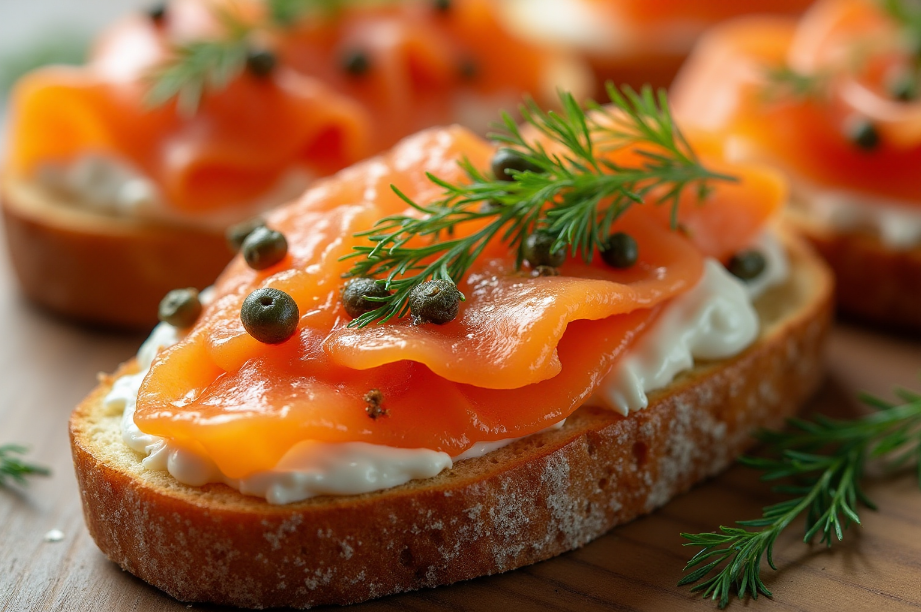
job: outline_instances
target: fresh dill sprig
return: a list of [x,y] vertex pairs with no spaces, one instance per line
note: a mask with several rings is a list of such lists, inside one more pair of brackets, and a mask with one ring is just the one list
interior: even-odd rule
[[[537,230],[553,236],[552,252],[567,247],[572,255],[589,262],[610,233],[612,224],[633,204],[642,204],[653,190],[659,203],[671,206],[675,222],[681,194],[693,187],[701,198],[706,194],[709,181],[734,179],[710,171],[702,165],[672,119],[664,90],[617,88],[608,83],[609,108],[590,102],[586,113],[570,93],[560,92],[561,111],[545,111],[530,99],[520,109],[523,121],[548,139],[551,149],[526,139],[511,116],[503,114],[502,132],[488,135],[505,148],[511,149],[534,167],[536,171],[510,172],[512,180],[499,180],[474,167],[467,159],[459,162],[468,179],[455,185],[430,174],[427,178],[444,189],[444,196],[435,202],[417,203],[393,186],[395,193],[421,215],[394,215],[381,220],[371,229],[357,235],[368,239],[374,246],[358,245],[345,259],[356,258],[348,277],[376,277],[392,294],[386,298],[366,298],[382,305],[350,321],[352,328],[405,316],[409,310],[408,299],[413,288],[430,279],[443,279],[458,283],[490,242],[498,239],[517,251],[518,266],[523,262],[525,238]],[[626,147],[635,147],[637,162],[633,165],[616,164],[604,154]],[[468,222],[477,222],[479,228],[464,237],[454,237],[454,228]]]
[[221,90],[244,71],[255,34],[279,28],[289,28],[309,17],[333,17],[350,5],[382,3],[395,0],[264,0],[266,7],[264,20],[243,21],[227,10],[216,13],[223,26],[223,35],[217,38],[188,41],[173,45],[169,59],[156,67],[149,75],[150,86],[146,101],[152,106],[163,105],[176,97],[179,112],[187,116],[195,113],[205,92]]
[[8,480],[15,482],[21,485],[27,485],[26,477],[35,475],[46,476],[50,475],[50,470],[42,466],[28,463],[21,459],[21,455],[24,455],[28,451],[25,447],[13,444],[0,446],[0,488],[4,487],[8,485]]
[[809,74],[798,72],[787,65],[767,68],[764,73],[765,78],[767,82],[764,89],[766,101],[775,101],[781,99],[791,99],[795,101],[801,101],[809,99],[818,99],[827,95],[829,82],[829,75],[824,72]]
[[915,43],[921,42],[921,3],[910,0],[879,0],[880,5],[889,16],[901,26],[907,35],[914,38]]
[[895,392],[903,403],[893,404],[869,395],[861,396],[862,401],[877,411],[867,416],[851,420],[838,420],[820,416],[813,421],[794,419],[789,421],[792,430],[784,432],[767,431],[758,436],[768,447],[772,458],[743,458],[741,463],[764,472],[762,480],[787,479],[790,483],[773,487],[775,492],[791,495],[789,499],[765,508],[761,519],[736,522],[739,527],[720,526],[718,533],[681,534],[688,542],[684,545],[702,548],[686,565],[685,572],[694,569],[679,582],[679,586],[697,583],[692,589],[718,602],[720,608],[726,608],[733,593],[740,599],[748,595],[755,599],[761,594],[772,596],[760,576],[762,557],[772,569],[777,569],[772,558],[773,547],[778,537],[798,516],[805,514],[806,522],[804,541],[809,543],[818,534],[822,543],[831,546],[834,540],[843,540],[843,530],[852,523],[861,524],[857,511],[859,504],[876,509],[860,487],[869,461],[881,461],[888,469],[900,469],[912,461],[921,487],[921,395],[901,388]]

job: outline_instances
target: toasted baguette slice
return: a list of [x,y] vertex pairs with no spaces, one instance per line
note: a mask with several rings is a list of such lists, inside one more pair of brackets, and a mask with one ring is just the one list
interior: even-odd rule
[[807,239],[829,264],[836,277],[836,306],[843,313],[889,329],[921,332],[921,245],[908,249],[897,250],[887,246],[874,234],[860,231],[844,232],[838,231],[811,216],[804,210],[793,208],[787,211],[785,221],[790,228]]
[[[182,601],[219,603],[254,608],[352,603],[403,591],[446,584],[517,568],[577,548],[618,525],[650,512],[695,483],[724,469],[751,443],[750,433],[761,426],[779,426],[816,388],[822,376],[822,346],[830,322],[832,279],[824,264],[801,242],[788,242],[793,272],[788,282],[764,295],[757,303],[763,330],[759,341],[735,359],[701,364],[651,396],[649,407],[626,418],[601,408],[581,407],[557,430],[533,435],[480,458],[463,461],[438,476],[376,493],[346,497],[322,497],[284,506],[274,506],[219,484],[197,488],[181,485],[164,472],[145,472],[138,456],[120,441],[120,414],[107,412],[102,402],[114,379],[107,377],[74,412],[70,424],[73,455],[88,529],[104,554],[127,570]],[[136,365],[128,362],[119,373],[130,372]]]
[[157,322],[157,304],[170,289],[186,287],[202,288],[211,285],[232,257],[222,233],[157,224],[130,218],[107,215],[91,211],[33,183],[8,173],[0,179],[0,195],[12,263],[25,295],[35,302],[58,314],[89,324],[132,329],[148,329]]

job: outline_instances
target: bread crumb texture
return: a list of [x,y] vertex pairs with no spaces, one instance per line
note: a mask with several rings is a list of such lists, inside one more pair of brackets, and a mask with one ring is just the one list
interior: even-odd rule
[[825,268],[797,243],[790,244],[796,272],[789,282],[760,299],[758,306],[763,323],[762,338],[747,351],[733,360],[700,364],[664,389],[650,394],[650,407],[626,417],[588,405],[571,416],[562,428],[526,438],[480,458],[463,461],[434,478],[375,493],[348,497],[323,497],[278,507],[218,484],[197,488],[181,485],[163,472],[147,472],[139,465],[141,457],[120,443],[120,415],[105,413],[101,403],[111,381],[104,381],[76,410],[70,423],[73,453],[88,529],[102,551],[120,566],[183,602],[209,602],[254,608],[353,603],[398,592],[441,585],[521,567],[579,547],[616,526],[659,507],[700,480],[721,471],[750,444],[752,429],[781,424],[819,384],[822,370],[821,352],[830,317],[831,282]]

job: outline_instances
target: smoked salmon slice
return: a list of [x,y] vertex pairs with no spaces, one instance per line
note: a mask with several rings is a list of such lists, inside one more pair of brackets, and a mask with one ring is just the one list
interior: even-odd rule
[[[291,247],[285,261],[258,273],[236,259],[215,285],[215,297],[187,337],[158,356],[141,389],[134,418],[141,430],[210,456],[227,477],[236,478],[272,468],[291,446],[303,441],[361,441],[407,448],[429,448],[457,455],[475,443],[532,434],[566,417],[589,398],[600,380],[670,299],[693,287],[702,275],[704,256],[726,257],[748,245],[785,198],[783,184],[775,174],[706,158],[705,163],[730,171],[739,181],[716,185],[705,202],[683,201],[679,218],[686,232],[673,231],[666,213],[652,203],[633,207],[614,227],[631,232],[641,246],[639,263],[624,272],[570,258],[561,268],[562,276],[536,278],[514,270],[514,255],[505,244],[493,242],[458,286],[467,295],[458,317],[449,324],[414,326],[403,320],[351,330],[338,294],[351,263],[340,259],[363,239],[353,236],[387,215],[407,212],[408,206],[390,190],[391,183],[417,202],[434,201],[443,190],[425,177],[427,172],[452,182],[465,180],[457,162],[464,157],[477,167],[486,167],[496,149],[463,128],[429,130],[402,142],[394,150],[318,183],[295,203],[273,213],[267,223],[285,234]],[[302,316],[297,334],[281,345],[261,345],[243,331],[239,312],[244,297],[260,286],[280,288],[296,299]],[[367,393],[377,391],[387,415],[369,419]],[[742,222],[734,232],[724,232],[719,212],[731,209]],[[725,233],[704,250],[698,242]]]
[[[778,18],[751,17],[721,26],[705,37],[678,78],[672,91],[674,112],[682,124],[720,134],[730,156],[771,163],[787,172],[795,181],[813,187],[843,189],[914,204],[921,202],[921,183],[917,179],[917,170],[921,165],[921,102],[896,100],[887,86],[895,75],[910,70],[915,59],[908,50],[900,25],[872,0],[824,0],[811,9],[800,22]],[[873,131],[873,142],[856,143],[855,125]]]
[[[525,92],[545,100],[557,84],[588,93],[586,69],[563,52],[513,38],[497,18],[488,0],[454,0],[445,11],[428,2],[349,4],[332,13],[321,11],[285,27],[268,28],[255,43],[273,51],[278,65],[268,77],[244,71],[223,89],[209,88],[192,116],[178,112],[175,101],[153,108],[147,99],[155,70],[173,57],[175,44],[218,40],[225,35],[216,14],[230,10],[244,20],[263,20],[266,3],[251,1],[174,0],[160,22],[139,15],[118,23],[99,40],[88,66],[76,68],[51,67],[25,76],[13,93],[7,161],[10,171],[29,178],[47,164],[66,164],[91,153],[121,161],[154,182],[162,194],[162,205],[193,218],[231,211],[226,217],[251,216],[253,202],[280,184],[292,172],[306,180],[330,174],[393,145],[399,139],[426,127],[458,121],[485,129],[484,114],[492,119],[500,108],[514,108]],[[560,81],[567,74],[581,83]]]

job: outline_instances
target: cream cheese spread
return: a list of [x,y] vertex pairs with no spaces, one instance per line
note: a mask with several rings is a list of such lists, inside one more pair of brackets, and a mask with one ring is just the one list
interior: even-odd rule
[[[168,471],[177,481],[193,486],[221,481],[245,494],[262,497],[272,504],[287,504],[320,495],[350,495],[376,491],[435,476],[458,461],[480,457],[515,441],[519,438],[477,443],[456,458],[431,449],[402,449],[360,442],[342,443],[301,442],[290,450],[274,469],[239,479],[226,478],[209,458],[141,431],[133,420],[139,389],[158,351],[181,340],[181,333],[171,325],[159,324],[137,353],[139,372],[118,378],[104,401],[109,410],[122,410],[122,438],[129,447],[146,457],[141,462],[146,469]],[[646,393],[667,386],[677,374],[693,367],[695,360],[731,358],[749,346],[759,336],[759,319],[751,303],[764,291],[787,280],[788,263],[781,245],[768,232],[754,245],[764,254],[767,266],[756,282],[747,285],[729,274],[717,260],[706,260],[704,277],[694,288],[669,303],[653,325],[606,376],[589,403],[599,404],[625,414],[647,406]],[[209,294],[203,291],[202,300],[208,302]],[[561,427],[562,421],[550,428]]]
[[876,235],[885,246],[895,250],[904,250],[921,246],[921,203],[886,198],[881,196],[817,184],[804,178],[781,161],[761,153],[756,146],[746,139],[734,136],[726,141],[726,156],[729,161],[764,163],[780,169],[789,179],[792,193],[791,202],[795,208],[802,210],[812,219],[841,232],[868,231]]
[[301,168],[293,168],[284,173],[272,188],[254,200],[229,206],[221,210],[199,213],[173,210],[166,206],[164,197],[155,182],[129,163],[104,155],[87,153],[66,164],[48,163],[41,165],[36,172],[35,179],[42,187],[64,195],[76,205],[101,214],[169,223],[182,226],[221,230],[233,224],[250,218],[268,209],[296,198],[303,193],[315,177]]

